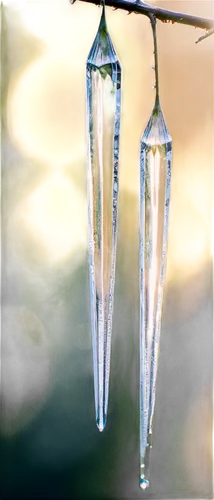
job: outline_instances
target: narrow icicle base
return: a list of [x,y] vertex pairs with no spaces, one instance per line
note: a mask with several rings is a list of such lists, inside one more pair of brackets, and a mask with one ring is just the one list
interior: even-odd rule
[[149,486],[149,480],[150,456],[152,444],[152,431],[155,400],[156,379],[158,358],[163,290],[165,260],[167,245],[167,236],[171,174],[172,152],[172,140],[167,130],[160,106],[156,104],[141,141],[140,180],[140,458],[141,464],[140,485],[143,490]]
[[115,51],[108,33],[105,18],[105,9],[104,6],[98,31],[87,60],[87,112],[88,160],[87,170],[88,184],[89,249],[89,258],[92,330],[96,423],[101,432],[106,424],[108,401],[112,322],[115,270],[118,198],[118,171],[119,149],[120,112],[121,98],[121,68]]

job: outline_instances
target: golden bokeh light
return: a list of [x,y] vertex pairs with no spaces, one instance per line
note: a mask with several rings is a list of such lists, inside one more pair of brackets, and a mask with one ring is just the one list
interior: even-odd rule
[[84,147],[84,126],[82,119],[85,104],[83,99],[76,99],[76,92],[82,87],[77,78],[73,79],[73,68],[68,59],[47,53],[29,66],[20,74],[11,79],[8,95],[7,106],[8,124],[11,137],[13,141],[23,154],[43,161],[55,166],[68,164]]
[[69,0],[40,0],[34,1],[28,0],[25,7],[25,13],[28,25],[30,29],[34,34],[39,36],[44,39],[52,42],[68,34],[72,26],[72,11],[71,6]]
[[87,215],[86,206],[86,201],[81,193],[71,181],[56,171],[45,180],[43,184],[27,197],[16,213],[16,223],[22,228],[21,232],[31,240],[35,242],[39,253],[43,251],[45,258],[50,264],[60,261],[69,255],[72,257],[77,254],[80,260],[87,246],[87,232],[86,219]]
[[[67,8],[70,12],[72,18],[71,23],[71,28],[67,32],[65,36],[59,37],[54,40],[49,40],[49,46],[55,50],[59,50],[64,52],[72,49],[73,53],[73,56],[70,62],[74,60],[74,58],[80,59],[82,56],[82,68],[84,73],[84,67],[85,59],[88,53],[90,46],[95,35],[97,29],[98,17],[99,12],[94,9],[93,11],[93,6],[81,3],[81,2],[75,4],[74,6],[69,3],[69,0],[67,0],[68,4]],[[92,10],[94,14],[92,16]],[[51,3],[50,8],[51,10]]]
[[168,281],[182,281],[192,277],[204,266],[211,256],[211,222],[212,200],[210,158],[209,159],[210,151],[201,150],[200,141],[197,135],[183,152],[179,150],[173,162],[169,233],[168,261]]

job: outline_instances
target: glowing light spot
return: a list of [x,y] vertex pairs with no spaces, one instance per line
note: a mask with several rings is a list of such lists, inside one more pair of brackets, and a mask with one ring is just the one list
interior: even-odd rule
[[172,184],[169,231],[169,242],[167,264],[167,273],[169,281],[183,281],[195,275],[210,259],[211,236],[212,189],[211,191],[211,168],[209,150],[201,150],[200,141],[198,137],[194,137],[193,141],[185,152],[180,151],[174,159],[172,177]]
[[[84,130],[82,120],[85,111],[82,96],[84,89],[84,83],[77,75],[73,78],[74,70],[68,59],[54,55],[48,54],[32,64],[24,70],[22,74],[12,80],[10,84],[7,103],[8,126],[12,140],[23,154],[36,158],[55,166],[67,164],[84,149]],[[83,88],[81,93],[81,84]]]
[[47,179],[26,201],[21,208],[20,219],[25,230],[32,235],[41,248],[45,249],[47,257],[49,262],[54,262],[64,258],[69,254],[71,255],[78,253],[80,257],[85,250],[87,243],[86,212],[86,202],[84,198],[71,181],[59,174],[54,174]]
[[68,0],[44,0],[46,1],[39,0],[32,2],[28,0],[25,11],[28,25],[31,30],[34,34],[39,36],[51,42],[63,36],[67,35],[71,29],[72,23],[72,11],[71,6]]

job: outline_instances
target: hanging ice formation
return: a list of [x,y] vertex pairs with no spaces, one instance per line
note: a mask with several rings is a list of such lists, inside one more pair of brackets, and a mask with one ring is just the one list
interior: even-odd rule
[[156,81],[156,98],[154,108],[141,140],[140,171],[140,464],[141,468],[140,475],[140,485],[143,490],[149,486],[150,451],[152,446],[152,434],[155,399],[156,381],[161,321],[165,261],[167,246],[167,237],[172,157],[172,140],[165,123],[159,100],[157,51],[156,32],[156,23],[152,15],[151,18],[154,40],[155,67]]
[[88,57],[87,62],[87,135],[88,139],[87,162],[88,204],[89,254],[90,291],[94,374],[94,383],[96,422],[100,432],[104,429],[106,423],[108,404],[112,321],[114,290],[117,228],[118,196],[119,185],[118,178],[119,142],[121,94],[121,68],[106,26],[105,11],[104,4],[98,31]]

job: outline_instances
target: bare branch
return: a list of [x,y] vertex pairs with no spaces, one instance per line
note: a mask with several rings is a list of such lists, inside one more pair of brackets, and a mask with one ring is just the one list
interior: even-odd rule
[[[105,4],[115,9],[122,9],[131,13],[133,12],[144,15],[149,16],[149,14],[153,14],[156,18],[163,22],[169,22],[183,24],[212,31],[209,35],[213,34],[214,24],[214,20],[212,19],[204,18],[192,15],[175,12],[171,11],[158,7],[147,4],[140,0],[105,0]],[[92,3],[96,5],[100,5],[100,0],[80,0],[88,3]],[[71,3],[73,3],[77,0],[70,0]],[[206,37],[209,36],[207,32]]]

